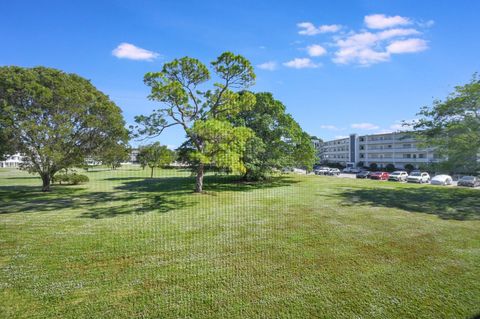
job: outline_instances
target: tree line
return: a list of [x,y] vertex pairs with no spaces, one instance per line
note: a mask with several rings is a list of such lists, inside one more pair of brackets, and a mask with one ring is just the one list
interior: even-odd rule
[[149,166],[153,177],[153,168],[165,165],[176,159],[188,164],[196,173],[195,192],[203,192],[203,179],[206,168],[211,167],[242,175],[247,180],[258,180],[266,178],[274,171],[287,166],[300,166],[311,168],[315,160],[315,153],[309,136],[287,112],[285,106],[269,93],[253,93],[247,90],[254,83],[255,77],[252,65],[243,57],[226,51],[209,65],[219,82],[212,82],[209,68],[196,59],[185,57],[165,64],[160,72],[146,73],[144,83],[151,88],[150,99],[161,103],[161,107],[148,115],[140,115],[135,118],[136,125],[127,129],[120,108],[87,80],[75,74],[70,74],[54,69],[43,67],[25,68],[13,66],[0,68],[0,155],[19,152],[25,157],[21,168],[40,175],[42,179],[42,191],[49,191],[54,174],[72,167],[83,167],[86,159],[99,161],[114,168],[130,156],[128,143],[131,138],[156,138],[167,128],[178,124],[184,129],[186,140],[175,153],[156,142],[140,148],[138,160],[143,167]]
[[[174,152],[156,142],[140,148],[138,158],[142,166],[151,168],[151,178],[155,169],[176,160],[186,163],[196,174],[194,192],[202,192],[205,170],[211,167],[238,174],[247,180],[261,180],[286,167],[300,167],[311,169],[317,157],[310,137],[286,110],[285,106],[268,92],[254,93],[248,89],[255,83],[255,72],[249,60],[226,51],[207,66],[197,59],[185,57],[165,63],[160,71],[147,73],[143,81],[150,89],[149,99],[158,102],[160,106],[150,114],[135,116],[136,124],[127,129],[121,110],[108,96],[98,90],[87,80],[77,75],[45,67],[24,68],[15,66],[0,67],[0,156],[20,152],[25,158],[21,168],[40,175],[44,191],[48,191],[54,175],[64,169],[83,166],[87,159],[95,159],[114,168],[130,156],[129,139],[149,139],[159,137],[167,128],[180,125],[185,134],[185,142]],[[443,101],[435,100],[432,106],[422,108],[417,121],[413,125],[418,138],[427,146],[434,146],[443,157],[442,165],[474,171],[479,169],[480,143],[480,79],[475,74],[470,83],[456,87],[454,92]]]

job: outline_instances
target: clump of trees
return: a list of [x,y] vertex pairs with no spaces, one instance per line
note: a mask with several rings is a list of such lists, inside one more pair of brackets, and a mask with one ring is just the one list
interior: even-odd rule
[[[184,57],[165,64],[160,72],[151,72],[146,74],[144,80],[151,90],[150,99],[162,103],[162,107],[148,115],[137,116],[135,130],[138,136],[154,137],[160,135],[167,128],[178,125],[183,128],[187,139],[178,151],[181,158],[189,162],[196,170],[195,192],[202,192],[205,167],[211,166],[241,173],[247,178],[257,179],[264,176],[266,172],[285,163],[302,162],[307,166],[313,164],[314,152],[310,142],[310,137],[293,124],[293,120],[285,114],[284,107],[275,102],[271,96],[261,94],[259,103],[255,102],[257,97],[246,89],[254,84],[255,76],[251,63],[241,55],[225,52],[209,64],[218,82],[208,85],[211,78],[210,69],[197,59]],[[261,110],[267,111],[264,118],[257,112]],[[287,151],[282,156],[281,150]]]
[[419,138],[423,145],[430,147],[435,147],[436,152],[442,160],[436,167],[442,170],[454,173],[474,173],[480,171],[480,79],[478,74],[474,74],[470,82],[462,86],[457,86],[454,91],[444,100],[435,100],[432,106],[426,106],[422,108],[418,114],[420,117],[417,121],[408,124],[413,126],[416,131],[417,138]]
[[162,145],[158,142],[156,142],[149,145],[139,147],[139,152],[137,156],[137,159],[143,169],[147,166],[151,169],[151,178],[153,178],[154,168],[163,167],[172,163],[175,159],[175,152],[171,150],[166,146]]
[[24,154],[24,162],[21,167],[30,172],[39,174],[43,182],[42,191],[49,191],[52,178],[60,170],[75,166],[81,166],[85,161],[86,157],[98,155],[108,151],[114,145],[127,142],[129,137],[120,108],[104,94],[96,89],[89,81],[75,74],[69,74],[55,69],[42,67],[26,68],[13,66],[9,67],[0,67],[0,135],[2,139],[6,139],[10,149]]

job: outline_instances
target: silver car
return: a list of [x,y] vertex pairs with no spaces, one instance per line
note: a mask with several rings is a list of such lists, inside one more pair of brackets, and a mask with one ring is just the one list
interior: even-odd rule
[[430,183],[433,185],[443,185],[441,186],[451,185],[453,181],[453,179],[451,176],[443,174],[439,174],[441,175],[437,175],[432,178]]
[[389,181],[393,181],[406,182],[409,175],[408,174],[406,171],[394,171],[394,172],[390,174],[388,179]]

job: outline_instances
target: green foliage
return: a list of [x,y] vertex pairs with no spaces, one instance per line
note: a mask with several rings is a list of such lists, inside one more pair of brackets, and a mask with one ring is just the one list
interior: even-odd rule
[[138,159],[142,168],[149,166],[151,170],[151,179],[153,176],[154,168],[164,166],[169,164],[175,160],[175,152],[167,148],[167,146],[161,145],[158,141],[149,145],[140,147],[139,152],[137,159]]
[[378,165],[375,163],[370,163],[369,168],[371,169],[369,170],[376,171],[378,169]]
[[[396,168],[395,167],[393,164],[389,163],[390,164],[387,164],[385,168],[387,172],[391,172],[395,171]],[[406,169],[406,166],[405,167]]]
[[237,172],[244,173],[246,169],[242,161],[242,157],[246,142],[255,135],[250,129],[245,127],[234,127],[231,123],[214,119],[203,121],[196,121],[192,129],[192,133],[204,141],[203,147],[201,151],[195,151],[190,154],[191,160],[204,164],[213,164],[219,168],[226,168],[232,171]]
[[443,160],[442,167],[446,170],[453,173],[474,173],[480,169],[480,79],[478,75],[474,74],[472,80],[468,83],[462,86],[455,87],[455,91],[451,94],[443,101],[439,100],[434,100],[432,107],[424,106],[418,114],[421,118],[417,121],[413,123],[416,130],[418,130],[417,135],[425,146],[435,147],[435,151]]
[[[239,156],[243,149],[246,141],[243,136],[251,135],[244,130],[238,130],[228,126],[227,119],[246,109],[251,108],[255,102],[254,94],[241,94],[234,91],[246,88],[254,83],[255,77],[252,66],[248,60],[241,56],[226,51],[211,63],[211,67],[219,83],[213,83],[212,89],[200,90],[199,85],[205,85],[210,79],[210,73],[207,67],[198,60],[190,57],[184,57],[165,64],[160,72],[150,72],[145,75],[144,83],[151,88],[150,100],[161,102],[164,107],[156,110],[148,116],[140,115],[135,118],[137,125],[133,128],[138,136],[154,137],[160,135],[166,128],[178,125],[182,127],[186,134],[187,140],[185,145],[189,147],[182,150],[182,156],[190,161],[190,164],[197,168],[197,177],[196,192],[202,192],[204,169],[206,162],[240,171],[244,169]],[[237,143],[227,143],[232,137],[241,137]],[[229,134],[234,134],[227,138],[225,134],[220,132],[220,128],[227,129]]]
[[31,172],[38,173],[42,178],[44,191],[49,190],[50,180],[55,173],[62,169],[83,164],[87,156],[95,155],[106,146],[118,141],[126,141],[128,137],[128,132],[125,128],[120,108],[113,103],[108,97],[99,91],[87,80],[75,74],[68,74],[58,70],[42,67],[29,68],[13,67],[0,67],[0,127],[5,128],[16,143],[16,150],[25,155],[23,168]]
[[120,167],[122,162],[129,161],[130,157],[131,148],[126,144],[122,142],[118,143],[112,143],[111,145],[107,145],[104,149],[100,150],[100,154],[96,157],[103,165],[107,165],[113,169],[116,169]]
[[74,173],[70,174],[68,173],[64,173],[62,174],[55,174],[54,177],[54,181],[60,184],[64,183],[67,184],[76,185],[89,182],[89,180],[88,176],[81,174]]
[[[286,107],[279,101],[274,99],[271,93],[255,93],[255,99],[256,103],[252,107],[239,112],[239,113],[230,117],[231,122],[240,127],[244,126],[250,128],[254,133],[256,137],[250,139],[247,143],[243,158],[246,169],[245,178],[249,180],[257,180],[264,179],[275,170],[280,170],[286,167],[303,167],[311,169],[315,161],[315,150],[313,147],[310,136],[304,132],[296,121],[290,115],[286,113]],[[252,93],[242,91],[242,95],[247,96]]]
[[409,172],[414,170],[416,168],[411,164],[407,164],[404,166],[405,170],[409,171]]

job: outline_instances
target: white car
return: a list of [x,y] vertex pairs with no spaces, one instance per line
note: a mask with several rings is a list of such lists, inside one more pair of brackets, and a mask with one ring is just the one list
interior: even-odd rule
[[390,174],[388,179],[389,181],[393,181],[406,182],[408,177],[408,173],[405,171],[394,171],[394,172]]
[[337,176],[341,173],[339,169],[337,168],[331,168],[327,174],[328,175],[333,176]]
[[433,185],[443,185],[441,186],[451,185],[453,180],[453,179],[451,176],[442,174],[441,175],[437,175],[432,178],[430,183]]
[[420,184],[424,183],[428,183],[430,180],[430,176],[427,172],[423,172],[415,171],[411,173],[407,178],[407,182],[420,183]]
[[330,168],[326,167],[321,167],[315,170],[314,171],[315,174],[318,175],[326,175],[330,172]]

